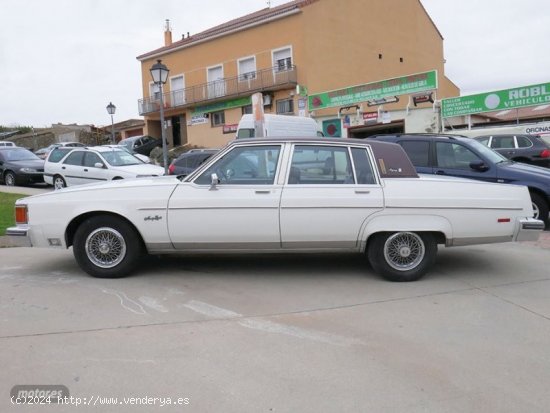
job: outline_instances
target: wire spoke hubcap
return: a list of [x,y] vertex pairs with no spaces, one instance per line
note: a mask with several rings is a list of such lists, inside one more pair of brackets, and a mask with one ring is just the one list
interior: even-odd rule
[[105,268],[112,268],[119,264],[124,258],[126,254],[126,244],[122,235],[113,228],[103,227],[95,230],[87,237],[85,245],[86,254],[89,260],[98,267]]
[[384,245],[384,257],[388,265],[394,269],[401,271],[405,271],[413,269],[418,266],[425,256],[425,248],[424,243],[420,237],[416,234],[408,232],[395,233],[387,239]]
[[540,212],[538,207],[536,203],[532,202],[532,206],[534,214],[533,213],[533,218],[538,219],[539,219]]

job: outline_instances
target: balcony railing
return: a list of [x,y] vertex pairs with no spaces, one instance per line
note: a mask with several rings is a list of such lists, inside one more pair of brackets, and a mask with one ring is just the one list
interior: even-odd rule
[[[251,95],[251,93],[277,90],[295,86],[297,83],[297,71],[296,66],[292,65],[282,70],[278,67],[271,68],[242,74],[236,77],[222,79],[215,81],[165,93],[163,94],[164,110],[175,108],[182,108],[202,103],[221,101],[241,96]],[[142,115],[157,112],[160,110],[160,94],[153,96],[138,100],[139,114]]]

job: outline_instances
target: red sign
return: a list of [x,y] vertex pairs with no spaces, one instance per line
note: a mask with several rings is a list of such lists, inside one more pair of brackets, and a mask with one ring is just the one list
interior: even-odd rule
[[365,123],[372,122],[377,122],[378,116],[378,112],[367,112],[363,113],[363,119]]
[[223,134],[236,133],[238,128],[238,124],[227,124],[223,125]]

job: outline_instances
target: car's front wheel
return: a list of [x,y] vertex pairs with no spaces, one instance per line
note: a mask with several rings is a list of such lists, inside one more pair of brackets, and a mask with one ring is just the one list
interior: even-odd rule
[[6,186],[15,186],[16,184],[16,177],[14,173],[10,171],[9,171],[5,173],[4,177],[4,181]]
[[73,249],[75,258],[80,267],[90,275],[100,278],[116,278],[125,276],[134,270],[143,254],[143,244],[140,236],[130,224],[121,218],[108,215],[99,215],[87,219],[79,226],[74,236]]
[[55,190],[58,190],[66,187],[66,183],[63,177],[59,175],[55,175],[53,179],[53,185]]
[[429,269],[434,264],[437,251],[437,244],[433,236],[428,233],[402,232],[386,232],[373,235],[373,237],[369,242],[367,252],[368,258],[374,270],[390,281],[401,282],[415,281],[421,278]]

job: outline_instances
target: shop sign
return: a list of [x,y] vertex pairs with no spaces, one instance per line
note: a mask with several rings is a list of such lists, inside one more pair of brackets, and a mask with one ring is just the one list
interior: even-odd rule
[[201,113],[207,113],[229,109],[233,108],[238,107],[246,106],[251,104],[251,97],[243,97],[245,98],[240,98],[206,105],[198,106],[195,109],[193,115]]
[[363,119],[364,123],[373,123],[377,122],[378,118],[378,113],[377,111],[375,112],[364,112],[363,115]]
[[460,116],[472,114],[504,110],[546,104],[550,104],[550,83],[539,84],[478,94],[452,98],[442,99],[442,117],[447,117]]
[[386,97],[423,92],[437,89],[437,70],[426,72],[364,84],[347,88],[309,95],[308,102],[310,111],[314,110],[340,106],[348,106],[356,103],[381,99]]
[[224,124],[223,127],[223,134],[225,134],[236,133],[238,128],[238,124]]

